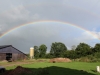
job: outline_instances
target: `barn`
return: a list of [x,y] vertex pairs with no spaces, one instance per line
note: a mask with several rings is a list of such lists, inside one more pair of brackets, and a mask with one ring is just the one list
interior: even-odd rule
[[3,60],[8,60],[6,61],[15,60],[20,60],[28,58],[27,57],[27,55],[22,52],[11,45],[2,45],[4,46],[0,46],[0,61]]

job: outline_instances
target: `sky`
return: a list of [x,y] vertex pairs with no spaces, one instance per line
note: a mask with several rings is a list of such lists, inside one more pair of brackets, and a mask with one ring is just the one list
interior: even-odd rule
[[0,41],[0,45],[11,45],[23,52],[25,53],[29,53],[29,51],[30,47],[39,46],[42,44],[44,44],[46,45],[48,49],[47,50],[49,53],[52,43],[56,42],[60,42],[64,43],[69,50],[71,49],[74,44],[77,48],[77,46],[79,43],[83,43],[83,42],[88,44],[92,47],[94,47],[96,43],[100,43],[100,9],[99,11],[100,5],[100,0],[0,0]]

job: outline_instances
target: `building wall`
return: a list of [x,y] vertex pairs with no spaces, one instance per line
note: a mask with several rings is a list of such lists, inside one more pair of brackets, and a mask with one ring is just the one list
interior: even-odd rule
[[17,60],[28,59],[26,58],[28,57],[23,54],[19,54],[15,53],[13,54],[12,55],[12,60]]
[[2,60],[6,59],[6,54],[4,53],[0,53],[0,60]]
[[12,53],[12,60],[18,60],[27,59],[27,56],[23,53],[18,50],[17,50],[13,47],[8,47],[0,49],[0,60],[6,60],[6,53]]

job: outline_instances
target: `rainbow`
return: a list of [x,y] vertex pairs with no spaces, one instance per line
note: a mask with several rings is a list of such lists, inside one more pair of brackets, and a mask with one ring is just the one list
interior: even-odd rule
[[40,21],[30,22],[23,24],[17,26],[5,32],[5,33],[0,36],[0,38],[1,38],[6,35],[9,34],[9,33],[14,31],[15,30],[28,25],[33,24],[33,25],[39,23],[55,23],[68,25],[72,26],[85,31],[87,32],[96,38],[100,40],[100,39],[96,34],[91,32],[88,30],[81,27],[77,25],[66,22],[59,21],[53,20],[42,20]]

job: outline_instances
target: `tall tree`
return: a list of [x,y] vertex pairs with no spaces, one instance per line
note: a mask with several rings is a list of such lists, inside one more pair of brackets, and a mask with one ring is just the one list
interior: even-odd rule
[[76,48],[76,50],[75,50],[78,56],[79,57],[89,55],[91,54],[91,49],[89,45],[85,43],[80,43]]
[[36,59],[39,58],[39,50],[38,46],[34,46],[34,56]]
[[66,52],[67,48],[68,47],[64,46],[66,45],[60,42],[54,42],[56,43],[52,43],[51,47],[50,54],[55,57],[63,57],[65,52]]
[[100,52],[100,43],[98,43],[94,46],[93,50],[94,54],[96,52]]
[[44,58],[46,54],[47,49],[46,45],[42,44],[41,46],[40,44],[39,51],[39,56],[40,58]]
[[65,52],[64,57],[71,58],[69,59],[73,59],[77,58],[77,56],[75,50],[69,50]]

